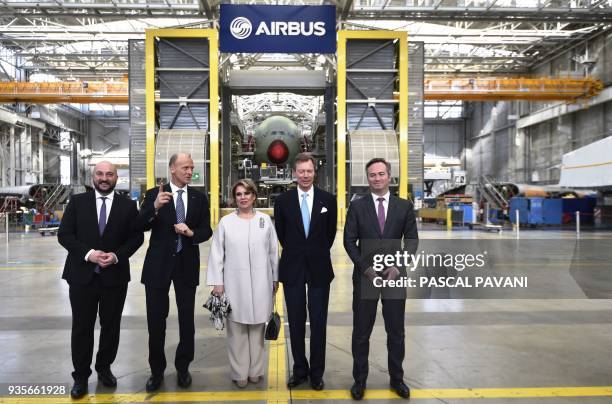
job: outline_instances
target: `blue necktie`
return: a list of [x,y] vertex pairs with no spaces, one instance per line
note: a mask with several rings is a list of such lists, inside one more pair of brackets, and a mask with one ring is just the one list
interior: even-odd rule
[[[176,191],[178,192],[176,203],[176,214],[177,224],[184,223],[185,221],[185,211],[184,204],[182,198],[182,194],[185,190],[180,189]],[[182,235],[179,234],[178,237],[176,252],[180,252],[182,249]]]
[[307,202],[308,193],[303,193],[302,196],[301,208],[301,212],[306,238],[308,237],[309,232],[310,218],[310,214],[308,206],[308,200]]
[[[100,210],[99,217],[99,224],[98,222],[99,230],[99,235],[102,236],[104,232],[104,230],[106,226],[106,215],[107,217],[106,209],[106,205],[105,200],[106,202],[107,197],[101,197],[102,203]],[[96,269],[95,267],[94,272],[99,274],[101,270],[100,266],[96,265]]]

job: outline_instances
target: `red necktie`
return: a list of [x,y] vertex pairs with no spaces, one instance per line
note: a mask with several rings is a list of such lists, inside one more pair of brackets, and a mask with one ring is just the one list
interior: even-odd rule
[[378,220],[381,234],[384,233],[385,219],[385,211],[383,203],[385,199],[386,198],[380,197],[376,199],[379,202],[378,207]]

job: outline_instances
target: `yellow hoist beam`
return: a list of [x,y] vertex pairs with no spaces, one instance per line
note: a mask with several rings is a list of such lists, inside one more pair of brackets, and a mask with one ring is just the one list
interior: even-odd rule
[[[424,83],[424,94],[426,100],[496,101],[504,100],[547,101],[573,101],[590,98],[600,93],[604,84],[599,80],[592,78],[499,78],[495,77],[481,78],[461,78],[426,77]],[[0,82],[0,103],[13,103],[17,102],[49,104],[60,103],[86,103],[129,104],[129,86],[127,80],[118,82],[47,82],[41,83],[19,82]]]
[[38,104],[83,103],[128,104],[129,100],[129,85],[127,81],[107,82],[84,82],[76,81],[74,82],[0,82],[0,103],[13,103],[18,102]]
[[504,78],[492,77],[474,78],[452,77],[426,77],[424,81],[424,100],[454,100],[477,101],[521,100],[530,101],[574,101],[593,97],[600,93],[603,88],[603,82],[590,77],[584,78]]

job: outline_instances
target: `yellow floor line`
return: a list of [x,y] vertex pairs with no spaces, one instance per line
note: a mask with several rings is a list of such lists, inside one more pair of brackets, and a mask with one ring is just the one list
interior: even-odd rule
[[277,340],[269,342],[268,384],[267,397],[264,398],[268,404],[286,404],[290,398],[290,393],[286,385],[286,344],[284,332],[284,322],[283,291],[282,284],[279,283],[279,287],[276,296],[276,304],[275,308],[281,317],[281,323],[280,332]]
[[61,271],[63,268],[63,264],[58,264],[54,266],[44,265],[26,265],[4,266],[0,266],[0,270],[4,270],[8,271],[15,270],[50,270]]
[[[411,399],[493,399],[506,398],[504,399],[567,397],[612,397],[612,386],[602,386],[600,387],[555,387],[533,388],[485,388],[463,389],[411,389]],[[350,391],[346,390],[336,390],[318,391],[306,390],[292,391],[292,400],[351,400]],[[400,399],[392,390],[371,390],[367,389],[365,395],[365,399]]]
[[[204,402],[247,401],[288,402],[289,396],[283,379],[281,384],[276,386],[269,385],[269,391],[225,391],[161,393],[150,395],[144,393],[130,394],[101,394],[87,396],[79,400],[72,400],[68,397],[0,397],[3,403],[10,404],[52,403],[56,404],[83,403],[129,403],[152,402],[158,403],[169,402]],[[588,387],[553,387],[531,388],[485,388],[463,389],[412,389],[411,399],[511,399],[544,398],[599,397],[612,397],[612,386],[590,386]],[[346,390],[326,390],[322,391],[304,390],[292,390],[291,395],[291,400],[351,400],[350,391]],[[364,399],[400,399],[392,390],[373,390],[367,389]]]

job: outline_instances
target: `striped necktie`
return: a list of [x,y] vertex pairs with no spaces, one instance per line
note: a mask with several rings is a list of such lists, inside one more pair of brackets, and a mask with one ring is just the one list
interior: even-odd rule
[[[185,221],[185,209],[182,197],[184,190],[180,189],[176,191],[178,192],[176,203],[176,214],[177,224],[184,223]],[[182,249],[182,244],[183,240],[182,235],[179,234],[178,236],[176,252],[180,252]]]

